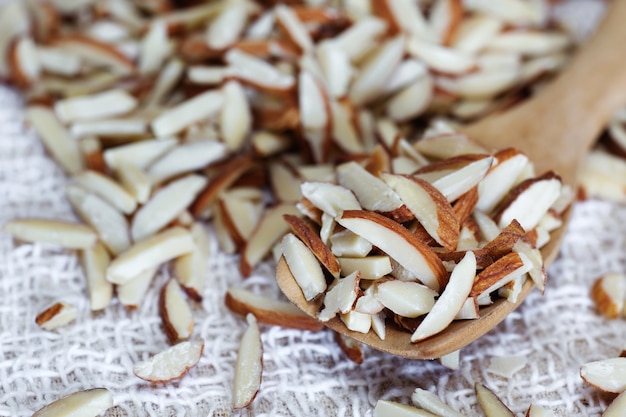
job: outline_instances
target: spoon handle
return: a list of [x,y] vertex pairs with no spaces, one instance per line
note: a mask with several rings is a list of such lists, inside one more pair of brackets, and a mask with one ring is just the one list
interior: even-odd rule
[[626,0],[613,0],[598,30],[576,54],[557,78],[532,98],[507,112],[486,118],[465,129],[467,134],[488,147],[502,148],[503,144],[517,147],[525,151],[535,163],[539,173],[551,169],[562,175],[565,182],[575,183],[577,171],[580,161],[617,109],[626,104],[626,55],[622,49],[626,44]]

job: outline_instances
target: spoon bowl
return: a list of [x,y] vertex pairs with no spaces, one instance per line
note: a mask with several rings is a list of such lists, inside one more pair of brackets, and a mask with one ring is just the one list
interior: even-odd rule
[[[626,56],[617,49],[626,43],[626,1],[613,0],[597,32],[577,54],[559,76],[539,93],[523,103],[506,112],[494,115],[461,129],[462,133],[489,149],[517,148],[525,152],[533,163],[538,174],[551,170],[560,175],[564,184],[576,186],[580,166],[589,149],[616,110],[626,103]],[[438,358],[466,346],[492,329],[521,304],[534,287],[533,281],[527,279],[515,303],[500,299],[480,310],[480,319],[454,321],[440,333],[416,343],[410,341],[411,334],[392,325],[386,327],[386,337],[383,341],[372,331],[365,334],[349,330],[337,316],[324,324],[328,327],[374,348],[394,355],[415,359],[429,359]],[[316,318],[322,303],[321,299],[307,302],[283,258],[278,262],[276,274],[277,283],[287,298],[307,314]],[[550,241],[541,250],[546,268],[557,257],[570,213],[568,209],[563,226],[552,232]]]

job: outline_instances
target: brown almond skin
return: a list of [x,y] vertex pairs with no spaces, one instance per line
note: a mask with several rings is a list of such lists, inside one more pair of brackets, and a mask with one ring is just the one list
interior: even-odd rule
[[63,303],[57,302],[48,308],[37,315],[35,321],[38,326],[42,326],[56,316],[63,308]]
[[339,346],[349,359],[355,363],[360,364],[362,363],[364,359],[363,350],[361,349],[360,342],[353,339],[349,339],[348,336],[344,336],[339,333],[334,332],[335,339]]
[[602,282],[602,276],[601,278],[596,279],[592,287],[591,292],[591,297],[599,311],[605,316],[610,319],[615,319],[620,318],[621,312],[613,302],[610,297],[606,292],[603,287]]
[[453,205],[453,208],[457,218],[460,225],[463,225],[465,222],[471,215],[478,201],[478,188],[479,187],[475,186],[460,197],[456,201]]
[[159,311],[161,318],[164,332],[168,339],[170,344],[174,345],[181,340],[176,330],[169,320],[169,314],[166,307],[166,295],[167,281],[161,289],[160,293],[159,302]]
[[299,238],[313,253],[323,266],[335,277],[339,277],[341,268],[338,260],[328,247],[322,241],[318,234],[309,223],[299,217],[288,214],[282,216],[289,225],[295,236]]
[[478,274],[475,279],[472,289],[470,292],[469,297],[477,297],[494,284],[504,277],[524,265],[523,262],[517,253],[512,252],[497,260]]
[[227,308],[237,314],[245,316],[249,313],[253,313],[259,322],[271,325],[277,325],[286,328],[314,331],[318,331],[324,328],[323,323],[307,315],[299,316],[294,316],[266,309],[259,309],[238,300],[228,292],[226,292],[224,301]]

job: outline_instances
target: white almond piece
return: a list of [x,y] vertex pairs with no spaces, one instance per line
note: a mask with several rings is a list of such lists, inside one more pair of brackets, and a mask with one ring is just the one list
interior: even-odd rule
[[125,190],[140,204],[145,204],[148,200],[152,191],[152,183],[146,173],[135,165],[129,164],[123,164],[116,170],[116,174]]
[[166,137],[177,134],[189,126],[197,122],[208,119],[219,112],[222,107],[224,99],[222,91],[216,90],[208,90],[175,106],[163,112],[152,121],[151,126],[153,133],[160,138]]
[[365,290],[363,295],[358,297],[354,307],[354,311],[358,312],[372,315],[376,315],[384,309],[384,305],[375,297],[375,292],[376,286],[372,285]]
[[337,98],[343,97],[347,94],[349,85],[354,73],[354,70],[351,64],[349,55],[333,41],[323,41],[317,46],[316,55],[328,86],[328,92],[332,97]]
[[108,167],[113,170],[117,170],[124,165],[132,165],[140,169],[145,169],[158,158],[170,150],[176,147],[178,141],[174,138],[165,138],[157,140],[147,140],[119,146],[105,150],[103,155]]
[[412,318],[420,316],[429,312],[435,304],[435,297],[439,294],[424,285],[414,282],[408,282],[397,280],[390,280],[377,285],[375,296],[379,302],[392,311],[400,316]]
[[25,85],[29,85],[38,79],[41,73],[41,66],[39,60],[36,46],[33,40],[29,38],[19,38],[15,47],[15,57],[17,61],[17,67],[16,69],[19,74],[14,74],[14,76],[18,77],[18,80]]
[[195,242],[195,246],[192,252],[182,255],[174,260],[174,273],[181,285],[190,296],[192,298],[197,301],[201,301],[204,290],[208,274],[209,249],[210,245],[208,234],[204,227],[201,223],[195,222],[190,226],[190,231]]
[[114,256],[125,250],[130,246],[130,236],[128,224],[126,218],[120,211],[98,196],[78,186],[70,184],[66,188],[66,195],[70,203],[81,219],[90,225],[98,234],[99,238],[102,242]]
[[10,50],[12,41],[22,34],[26,35],[29,32],[31,24],[28,11],[22,2],[17,2],[13,3],[5,3],[0,11],[0,27],[3,28],[0,34],[0,54],[3,58],[0,62],[0,78],[4,78],[10,74],[9,66],[6,58]]
[[134,365],[133,372],[136,376],[144,380],[154,383],[166,383],[183,377],[193,367],[197,365],[202,355],[204,347],[204,341],[200,338],[199,340],[185,341],[172,346],[165,350],[156,354],[147,360]]
[[244,276],[248,276],[251,272],[253,268],[269,254],[273,245],[277,242],[289,231],[289,227],[283,218],[283,214],[299,215],[299,212],[295,206],[291,204],[279,204],[267,210],[260,219],[241,253],[241,259],[240,268]]
[[232,74],[242,81],[258,87],[276,91],[287,91],[292,89],[295,85],[295,78],[290,74],[284,74],[268,63],[251,55],[247,54],[236,49],[230,49],[225,56],[225,60],[231,67]]
[[499,227],[504,227],[510,223],[513,219],[517,220],[525,230],[530,230],[534,228],[559,196],[561,189],[561,181],[558,176],[546,174],[542,177],[538,177],[529,181],[527,187],[520,183],[520,191],[509,204],[505,204],[505,206],[499,213],[497,217]]
[[419,325],[411,337],[412,342],[420,341],[440,332],[451,323],[464,304],[471,290],[476,273],[476,259],[473,252],[468,251],[452,272],[448,283],[430,311]]
[[77,309],[73,306],[62,302],[58,302],[38,314],[35,320],[36,324],[42,329],[51,331],[63,326],[76,319],[77,313]]
[[396,402],[383,400],[378,400],[373,411],[373,417],[438,417],[436,415],[424,410]]
[[356,126],[354,122],[354,110],[347,104],[342,102],[330,101],[332,121],[331,119],[332,137],[335,143],[345,152],[349,154],[359,154],[366,153]]
[[468,54],[475,54],[484,48],[487,43],[496,36],[501,30],[504,24],[501,20],[488,15],[478,13],[466,17],[462,20],[451,42],[453,48]]
[[460,369],[460,350],[457,350],[450,353],[439,358],[439,362],[445,367],[449,369],[456,370]]
[[488,49],[502,51],[513,51],[524,55],[531,56],[545,55],[563,50],[570,44],[570,40],[565,34],[559,33],[536,32],[526,31],[512,31],[499,34],[498,36],[491,39],[487,46]]
[[339,184],[353,192],[362,207],[367,210],[381,212],[391,212],[403,206],[404,202],[400,198],[396,192],[383,180],[373,175],[356,162],[353,161],[339,165],[336,169],[337,180]]
[[110,256],[106,250],[102,245],[98,244],[92,248],[83,249],[80,253],[80,257],[84,275],[85,275],[91,310],[98,311],[108,307],[111,301],[113,292],[113,286],[110,282],[106,280],[106,269],[110,262]]
[[372,323],[372,317],[371,315],[352,310],[348,312],[340,314],[340,318],[341,320],[349,330],[365,334],[369,333]]
[[208,180],[203,176],[194,174],[190,174],[171,183],[155,192],[149,201],[138,210],[134,215],[131,227],[131,233],[132,237],[135,242],[141,241],[164,227],[172,221],[192,203],[199,192],[203,189]]
[[231,151],[237,151],[242,148],[252,128],[252,116],[249,104],[244,90],[240,83],[236,81],[228,81],[222,88],[224,97],[224,101],[220,116],[220,123],[221,137],[224,142]]
[[450,93],[457,95],[463,98],[475,100],[487,99],[491,99],[497,95],[509,89],[519,81],[520,74],[520,70],[516,68],[495,68],[497,69],[481,70],[456,78],[438,77],[435,80],[435,85]]
[[476,383],[475,386],[478,402],[485,413],[486,417],[514,417],[515,415],[502,401],[494,392],[490,390],[480,383]]
[[306,71],[300,71],[298,81],[298,100],[300,111],[300,117],[303,128],[309,130],[319,130],[326,129],[329,122],[329,116],[326,104],[327,99],[325,91],[318,80],[310,73]]
[[98,237],[95,231],[86,225],[57,220],[40,219],[32,218],[27,218],[23,219],[14,219],[4,224],[3,229],[4,232],[11,235],[16,239],[27,242],[37,242],[48,243],[71,249],[81,249],[93,247],[97,243]]
[[390,77],[401,61],[404,52],[405,42],[405,38],[400,36],[389,40],[379,48],[375,55],[364,64],[352,83],[349,94],[350,99],[354,105],[359,106],[365,105],[381,97],[384,93]]
[[59,399],[49,404],[35,412],[31,417],[91,417],[104,414],[107,410],[113,406],[113,398],[110,392],[104,388],[95,388],[73,393]]
[[438,416],[445,417],[465,417],[465,415],[455,410],[446,404],[434,394],[418,387],[413,393],[411,399],[414,404]]
[[528,362],[528,356],[517,355],[515,356],[511,356],[491,357],[489,361],[489,366],[487,367],[487,371],[504,378],[511,378],[516,373],[524,368]]
[[183,75],[185,67],[181,60],[175,58],[168,61],[159,73],[155,82],[144,101],[144,107],[147,109],[153,109],[161,104]]
[[228,73],[227,67],[219,66],[202,66],[198,65],[196,66],[190,66],[187,70],[187,79],[191,82],[196,84],[211,85],[220,85]]
[[291,139],[284,135],[273,132],[265,131],[258,131],[258,130],[251,133],[250,143],[255,152],[264,157],[273,155],[285,150],[291,146]]
[[82,63],[79,57],[73,54],[67,52],[60,49],[47,47],[38,45],[37,48],[37,53],[39,62],[43,70],[50,73],[66,76],[75,76],[81,71]]
[[354,272],[349,275],[342,278],[338,278],[329,288],[325,294],[324,299],[324,308],[319,312],[318,319],[325,322],[333,318],[338,313],[347,313],[352,309],[357,297],[357,290],[359,285],[360,277],[358,272]]
[[250,24],[246,30],[244,37],[247,39],[262,40],[266,39],[270,37],[274,29],[275,21],[275,16],[272,10],[265,12],[261,14]]
[[301,179],[294,175],[293,169],[286,164],[279,161],[269,162],[269,167],[268,167],[271,185],[273,193],[279,201],[284,202],[296,203],[300,201],[302,197],[302,194],[300,189]]
[[357,271],[360,273],[361,279],[372,280],[377,280],[393,272],[390,260],[388,256],[367,256],[369,257],[351,258],[342,257],[338,258],[341,268],[342,275],[346,276]]
[[263,366],[263,348],[261,340],[260,333],[256,318],[253,314],[248,314],[246,318],[248,326],[242,337],[237,356],[233,386],[233,394],[232,399],[233,409],[240,409],[248,406],[254,399],[259,389],[261,383]]
[[248,17],[248,6],[245,1],[234,1],[229,3],[227,7],[223,7],[223,11],[207,26],[206,39],[207,44],[211,49],[220,50],[227,48],[236,42],[240,37],[244,30]]
[[437,71],[448,74],[462,74],[470,71],[476,64],[474,57],[457,50],[434,44],[424,40],[416,36],[412,36],[407,43],[407,51],[413,56],[424,61],[429,67]]
[[167,27],[164,21],[160,19],[154,19],[151,23],[141,42],[138,63],[138,70],[140,74],[148,74],[155,73],[161,68],[163,63],[166,59],[170,52],[168,45],[168,32]]
[[492,167],[478,185],[479,198],[475,208],[487,213],[491,212],[496,206],[511,189],[528,162],[528,156],[517,152],[509,157],[503,156],[507,159],[500,160],[497,156]]
[[[609,406],[602,415],[602,417],[618,417],[623,416],[626,412],[626,393],[623,392],[615,398],[614,398]],[[549,417],[551,415],[544,414]],[[539,414],[538,417],[542,417]]]
[[141,273],[122,285],[116,285],[116,296],[120,303],[130,309],[137,309],[140,305],[146,294],[151,284],[158,269],[158,265],[157,267],[153,267]]
[[413,84],[421,78],[428,75],[428,69],[422,61],[408,58],[401,62],[394,71],[391,76],[385,89],[385,94],[392,94],[397,92],[400,90]]
[[580,375],[585,382],[604,392],[619,393],[626,391],[626,357],[618,357],[591,362],[582,365],[580,369]]
[[304,296],[307,301],[311,301],[325,291],[327,286],[322,268],[314,254],[294,235],[289,232],[282,240],[282,253],[293,276],[303,292]]
[[275,17],[277,21],[286,31],[290,39],[295,43],[296,43],[303,53],[309,53],[313,48],[313,42],[305,25],[300,20],[291,8],[282,4],[278,4],[274,10]]
[[381,19],[372,16],[368,16],[359,20],[354,24],[334,38],[333,42],[347,54],[354,63],[364,56],[367,52],[371,50],[371,46],[376,43],[378,37],[384,33],[387,28],[386,22]]
[[619,273],[610,273],[599,277],[595,281],[591,290],[591,297],[599,311],[607,317],[613,319],[620,317],[623,313],[626,303],[626,275]]
[[179,145],[173,148],[149,165],[146,172],[154,185],[184,173],[198,170],[206,167],[225,158],[228,154],[228,149],[224,144],[215,140],[210,139],[206,140],[198,140]]
[[56,160],[66,173],[71,174],[75,174],[83,170],[84,164],[78,144],[71,136],[67,129],[60,122],[53,111],[46,107],[40,106],[29,106],[26,110],[26,120],[31,124],[52,157]]
[[392,119],[396,121],[406,121],[422,114],[428,107],[433,97],[434,85],[432,77],[428,74],[426,74],[398,92],[387,102],[386,109],[386,114]]
[[480,317],[479,306],[475,298],[469,298],[465,300],[463,305],[459,311],[456,315],[454,319],[459,320],[476,319]]
[[[524,254],[532,264],[532,268],[528,272],[536,287],[543,293],[547,281],[547,277],[541,252],[535,247],[534,247],[521,238],[513,247],[513,251]],[[626,299],[626,286],[623,293]]]
[[371,315],[371,321],[372,321],[371,325],[372,329],[375,333],[381,340],[385,340],[386,334],[386,328],[385,324],[386,314],[383,312],[379,312],[381,313]]
[[187,339],[191,336],[194,326],[194,321],[191,309],[176,278],[171,278],[161,290],[159,302],[159,308],[164,331],[170,342],[174,344]]
[[[472,188],[482,180],[491,166],[493,161],[493,157],[489,156],[472,162],[461,168],[453,171],[431,182],[436,188],[444,194],[449,201],[453,201]],[[422,177],[419,173],[417,176]]]
[[465,154],[486,154],[486,149],[471,140],[464,135],[453,133],[445,133],[432,136],[426,136],[415,143],[414,148],[425,156],[437,159],[445,159]]
[[331,250],[336,257],[364,257],[374,248],[370,242],[349,230],[344,230],[342,231],[331,235],[329,239]]
[[344,187],[330,183],[320,182],[304,182],[301,186],[302,195],[316,207],[334,217],[345,210],[359,210],[361,207],[355,195],[348,189]]
[[136,243],[112,261],[107,270],[107,280],[116,284],[123,284],[129,281],[141,273],[179,256],[192,251],[195,246],[192,236],[188,231],[180,227],[174,227]]
[[137,203],[131,195],[118,183],[109,177],[101,173],[91,170],[86,170],[72,177],[74,183],[97,195],[125,214],[131,214],[136,210]]
[[147,126],[147,121],[139,118],[135,119],[130,118],[128,119],[111,119],[83,121],[79,121],[72,124],[70,128],[70,132],[74,138],[79,139],[93,135],[107,137],[128,137],[145,135],[148,131]]
[[251,200],[238,197],[229,193],[224,193],[219,203],[223,205],[224,215],[229,218],[235,231],[235,235],[246,241],[251,237],[263,214],[264,208],[262,203]]
[[57,101],[54,106],[54,110],[61,121],[67,123],[78,121],[109,118],[125,114],[136,108],[137,104],[137,100],[127,92],[123,90],[116,89],[94,94],[89,96],[73,97]]

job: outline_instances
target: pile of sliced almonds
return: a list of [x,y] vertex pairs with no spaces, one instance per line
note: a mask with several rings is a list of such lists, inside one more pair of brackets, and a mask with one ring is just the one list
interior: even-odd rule
[[[540,188],[560,189],[558,178],[549,176],[517,185],[532,174],[526,158],[513,150],[492,155],[439,124],[433,137],[414,144],[412,140],[436,115],[467,122],[521,101],[567,61],[571,38],[551,20],[548,1],[462,2],[458,0],[412,1],[407,0],[290,2],[286,5],[246,0],[203,2],[164,0],[11,1],[0,10],[0,77],[25,93],[26,120],[69,178],[65,194],[83,224],[46,219],[17,219],[4,225],[4,231],[23,241],[46,242],[77,250],[82,261],[92,310],[108,308],[115,294],[119,302],[131,309],[139,306],[159,267],[171,262],[176,277],[161,289],[160,310],[166,335],[175,344],[193,336],[194,319],[189,300],[201,301],[207,277],[208,241],[204,220],[211,220],[222,251],[240,254],[242,275],[247,276],[272,253],[279,258],[284,235],[292,228],[296,235],[317,228],[326,253],[332,277],[347,276],[368,292],[359,306],[372,313],[381,306],[384,292],[391,301],[406,286],[416,289],[422,279],[429,309],[440,289],[467,285],[472,268],[487,271],[503,296],[514,298],[527,271],[541,289],[545,278],[537,250],[560,221],[563,203],[520,223],[511,222]],[[230,291],[225,302],[239,314],[253,313],[260,322],[319,330],[320,325],[278,301],[270,307],[251,294]],[[403,250],[407,242],[421,241],[402,257],[350,232],[350,227],[391,233]],[[462,318],[475,317],[494,289],[485,287],[466,297],[450,294],[442,299],[463,300]],[[73,318],[73,308],[61,303],[62,308],[42,315],[39,322],[51,329]],[[501,196],[480,192],[479,181],[488,188],[520,190],[510,207],[493,212]],[[428,246],[425,276],[415,277],[419,271],[403,261]],[[459,267],[453,280],[448,272],[470,251],[477,265]],[[515,274],[500,276],[497,268],[510,262],[520,264]],[[404,202],[401,196],[417,192],[426,207]],[[358,361],[359,349],[343,338],[339,344]],[[343,310],[343,294],[336,290],[338,305],[326,310],[327,317]],[[188,353],[190,365],[202,351],[196,344]],[[168,381],[184,374],[188,368],[170,370]],[[374,190],[356,190],[362,180]],[[414,174],[421,179],[407,182],[405,174]],[[436,212],[442,220],[422,218]],[[352,314],[354,326],[363,320]],[[245,392],[239,404],[248,404]],[[456,182],[467,175],[471,182]]]
[[491,304],[494,297],[503,297],[514,303],[526,279],[531,279],[540,290],[544,291],[546,276],[540,249],[550,238],[549,232],[562,225],[562,216],[573,196],[570,187],[562,186],[560,178],[551,172],[536,176],[532,164],[524,154],[513,149],[507,149],[491,154],[466,138],[454,133],[437,133],[418,142],[416,147],[423,159],[413,159],[408,173],[398,173],[380,163],[376,156],[337,165],[333,182],[308,181],[301,184],[302,197],[299,207],[307,218],[290,215],[284,216],[292,231],[282,239],[282,254],[306,300],[323,299],[318,319],[327,321],[338,315],[350,330],[366,333],[371,329],[383,340],[385,336],[385,319],[389,317],[399,326],[413,333],[410,341],[417,342],[440,332],[455,320],[480,318],[480,307]]

